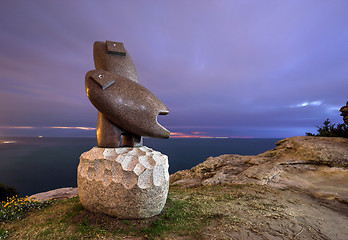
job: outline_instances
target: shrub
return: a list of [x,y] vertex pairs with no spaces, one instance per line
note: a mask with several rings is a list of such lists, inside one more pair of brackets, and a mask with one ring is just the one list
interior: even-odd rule
[[5,200],[10,197],[12,197],[18,194],[17,190],[15,188],[7,186],[1,183],[0,184],[0,202]]
[[348,126],[345,124],[337,124],[337,126],[335,127],[336,124],[332,124],[328,118],[323,124],[321,127],[317,126],[318,130],[317,129],[318,133],[317,134],[313,134],[308,132],[307,131],[306,136],[311,136],[330,137],[341,137],[348,138]]
[[17,195],[10,198],[9,198],[5,201],[0,202],[0,222],[10,220],[16,219],[20,219],[24,217],[26,213],[34,209],[41,209],[50,205],[54,200],[51,199],[46,201],[40,202],[36,200],[35,201],[35,197],[29,199],[28,197],[22,198],[17,198]]

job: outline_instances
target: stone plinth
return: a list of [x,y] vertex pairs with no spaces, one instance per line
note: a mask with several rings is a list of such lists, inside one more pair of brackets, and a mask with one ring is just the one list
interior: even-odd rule
[[161,212],[165,204],[169,186],[168,157],[159,152],[146,147],[103,148],[95,147],[80,156],[80,162],[78,168],[78,190],[81,203],[88,210],[94,212],[99,212],[120,218],[127,219],[146,218],[154,216]]

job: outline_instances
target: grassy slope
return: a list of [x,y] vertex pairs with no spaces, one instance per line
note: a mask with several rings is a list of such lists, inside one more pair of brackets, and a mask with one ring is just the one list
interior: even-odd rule
[[[335,232],[334,225],[348,225],[347,205],[338,203],[334,206],[318,200],[301,192],[290,189],[279,190],[264,186],[246,184],[242,185],[211,186],[187,189],[171,187],[167,203],[165,208],[161,215],[149,219],[137,220],[121,220],[101,214],[95,214],[85,211],[79,202],[78,198],[57,201],[47,208],[31,212],[24,219],[0,223],[0,231],[8,231],[8,239],[125,239],[175,239],[267,239],[271,238],[300,239],[318,239],[333,238],[338,239],[348,233],[340,226],[340,233]],[[344,215],[337,215],[337,209],[347,211]]]

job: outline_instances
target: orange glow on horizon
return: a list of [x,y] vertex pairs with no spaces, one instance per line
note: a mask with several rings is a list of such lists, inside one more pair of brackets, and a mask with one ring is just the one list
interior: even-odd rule
[[71,129],[86,130],[96,130],[96,128],[88,127],[65,127],[56,126],[52,127],[47,127],[45,128],[58,129]]
[[88,127],[63,127],[59,126],[43,127],[26,126],[0,126],[0,128],[9,129],[38,129],[42,128],[55,129],[69,129],[86,130],[96,130],[96,128]]
[[7,144],[16,143],[16,141],[9,141],[5,140],[7,141],[1,141],[0,139],[0,144]]
[[198,134],[201,132],[192,132],[193,134],[197,134],[195,135],[193,135],[180,132],[171,132],[170,137],[173,138],[212,138],[211,136],[199,135]]
[[[251,136],[210,136],[206,135],[205,136],[206,132],[202,132],[196,131],[194,132],[189,133],[179,132],[171,132],[170,134],[170,138],[215,138],[219,139],[236,138],[255,138]],[[0,128],[7,129],[60,129],[75,130],[94,131],[97,129],[94,127],[83,127],[79,126],[75,127],[59,126],[41,127],[27,126],[0,126]]]
[[4,128],[15,129],[33,129],[37,127],[27,126],[0,126],[0,128]]
[[197,134],[195,135],[200,134],[203,132],[192,132],[192,134]]
[[170,138],[211,138],[220,139],[237,138],[253,138],[255,137],[246,136],[248,137],[236,136],[215,136],[199,135],[204,133],[206,132],[192,132],[192,134],[188,134],[181,132],[171,132]]

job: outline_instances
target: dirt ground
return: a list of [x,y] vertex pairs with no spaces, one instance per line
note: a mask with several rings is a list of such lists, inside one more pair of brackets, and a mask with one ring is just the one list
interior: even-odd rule
[[[92,213],[84,210],[78,198],[60,200],[47,209],[32,212],[25,218],[21,220],[0,223],[0,227],[9,231],[9,239],[123,239],[134,240],[157,239],[170,239],[185,240],[192,239],[207,240],[230,239],[242,240],[265,239],[291,239],[348,240],[348,204],[340,198],[331,198],[327,199],[313,195],[307,191],[295,187],[279,188],[270,185],[247,184],[226,184],[224,185],[210,185],[187,188],[182,188],[178,186],[171,186],[166,206],[160,215],[147,219],[131,220],[119,219],[102,214]],[[166,229],[157,231],[155,225],[162,225]],[[148,234],[141,230],[145,228],[149,230]]]
[[[196,206],[198,211],[196,218],[204,218],[202,222],[204,226],[198,234],[180,234],[172,233],[157,239],[200,239],[204,240],[231,239],[321,239],[327,239],[344,240],[348,239],[348,204],[334,199],[329,200],[316,197],[302,190],[291,188],[279,189],[267,186],[262,186],[254,184],[244,184],[238,185],[232,184],[221,186],[208,186],[184,189],[177,187],[172,187],[170,197],[174,200],[184,200]],[[76,221],[80,218],[87,218],[97,223],[106,223],[105,228],[111,230],[118,226],[124,226],[125,222],[101,214],[97,215],[84,211],[81,215],[77,216]],[[149,224],[158,216],[153,219],[143,220],[129,220],[126,223],[133,226],[143,226]],[[116,239],[147,239],[144,237],[138,237],[131,235]]]
[[213,202],[209,208],[217,218],[212,220],[203,230],[202,239],[341,239],[343,240],[348,239],[348,204],[340,202],[335,199],[330,200],[317,198],[301,190],[297,190],[292,188],[278,189],[270,187],[257,185],[232,185],[226,186],[207,188],[200,188],[188,190],[185,194],[191,195],[193,199],[201,199],[197,201],[210,200]]

